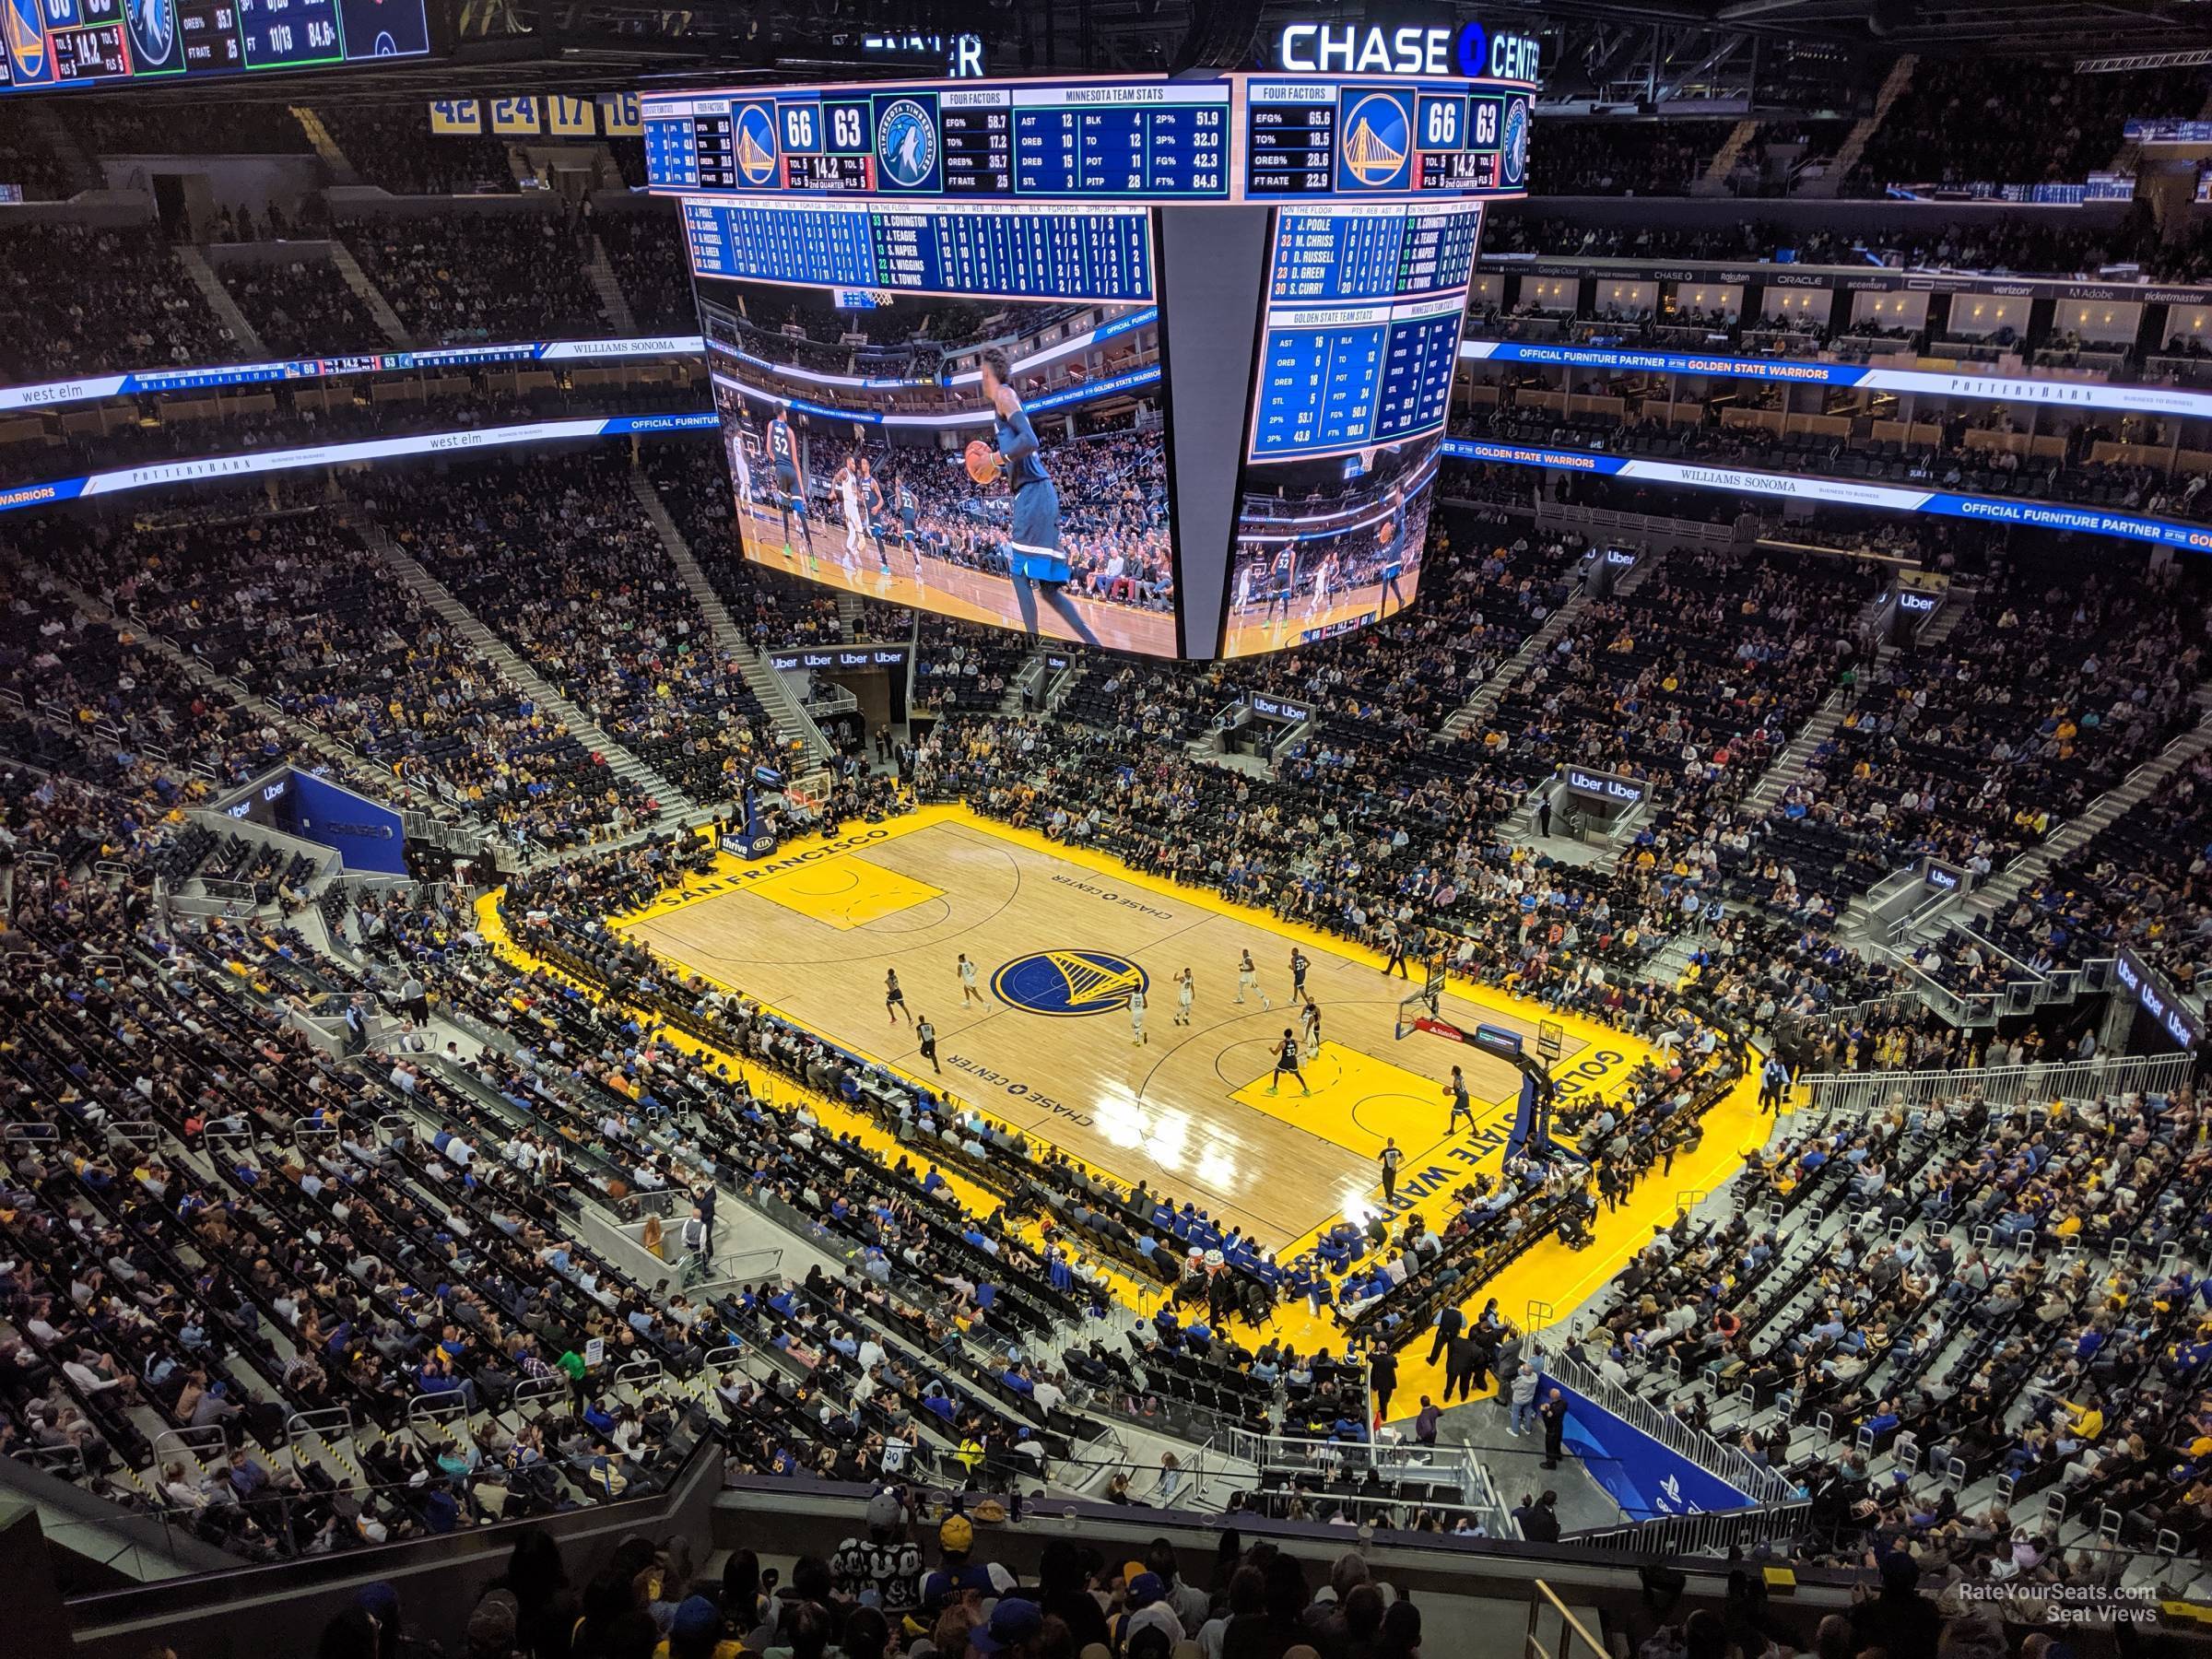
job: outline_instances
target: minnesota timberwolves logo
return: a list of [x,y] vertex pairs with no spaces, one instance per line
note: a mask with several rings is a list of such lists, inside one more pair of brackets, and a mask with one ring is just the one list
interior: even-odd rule
[[1351,188],[1385,189],[1401,186],[1409,171],[1411,157],[1411,119],[1406,101],[1394,93],[1371,92],[1354,99],[1344,119],[1339,149],[1340,184]]
[[768,106],[757,103],[745,105],[737,112],[734,126],[735,161],[744,181],[757,186],[773,182],[777,171],[779,143],[775,119]]
[[49,79],[52,70],[39,0],[5,0],[6,43],[12,78],[18,83],[35,83]]
[[142,70],[158,69],[169,64],[176,43],[176,18],[175,0],[129,0],[126,13],[134,59]]
[[1501,168],[1503,183],[1510,187],[1523,184],[1525,176],[1530,128],[1527,102],[1522,100],[1512,100],[1506,104],[1501,142]]
[[903,98],[889,103],[877,123],[877,147],[878,163],[888,182],[900,188],[912,190],[926,187],[934,174],[937,159],[937,135],[929,110],[915,100]]
[[1006,1003],[1029,1012],[1053,1017],[1081,1017],[1109,1013],[1127,1006],[1131,994],[1149,984],[1147,972],[1125,958],[1109,952],[1085,949],[1043,951],[1016,959],[998,968],[992,982],[993,991]]

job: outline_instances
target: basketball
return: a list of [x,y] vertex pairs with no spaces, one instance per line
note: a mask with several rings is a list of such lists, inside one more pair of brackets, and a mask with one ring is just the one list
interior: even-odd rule
[[1394,519],[1385,518],[1377,526],[1376,534],[1378,544],[1388,547],[1395,538],[1398,532]]
[[971,441],[966,447],[964,456],[966,470],[973,481],[980,485],[990,485],[999,477],[1000,465],[996,453],[989,444],[979,439]]

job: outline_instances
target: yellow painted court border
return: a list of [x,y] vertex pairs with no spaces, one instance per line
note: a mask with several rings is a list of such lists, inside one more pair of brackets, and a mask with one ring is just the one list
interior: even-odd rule
[[[1468,1313],[1494,1296],[1504,1316],[1521,1324],[1544,1309],[1561,1317],[1622,1267],[1676,1212],[1677,1194],[1709,1193],[1735,1174],[1767,1137],[1767,1124],[1757,1109],[1757,1057],[1752,1068],[1705,1117],[1703,1140],[1696,1153],[1678,1155],[1672,1176],[1651,1175],[1614,1211],[1599,1210],[1595,1243],[1580,1253],[1547,1237],[1469,1296]],[[714,874],[668,891],[636,912],[606,916],[611,931],[663,917],[706,900],[747,890],[753,880],[865,849],[939,824],[957,824],[1092,871],[1140,890],[1182,900],[1347,960],[1380,967],[1383,957],[1354,941],[1129,867],[1110,854],[988,818],[963,805],[931,805],[885,822],[781,849],[774,857],[752,863],[718,852]],[[1504,991],[1453,978],[1448,994],[1535,1022],[1551,1018],[1587,1045],[1619,1052],[1624,1058],[1590,1081],[1605,1088],[1654,1051],[1640,1041],[1569,1011],[1555,1009]],[[803,1093],[818,1115],[893,1159],[906,1150],[868,1119],[732,1055],[668,1032],[687,1051],[711,1053],[745,1074],[755,1092],[773,1098]],[[1343,1347],[1343,1334],[1326,1315],[1316,1319],[1300,1301],[1280,1307],[1264,1331],[1305,1351]],[[1422,1392],[1441,1393],[1442,1373],[1418,1341],[1402,1350],[1394,1416],[1411,1415]],[[513,944],[497,915],[495,892],[479,901],[479,930],[500,949],[528,967],[547,967]],[[1159,1307],[1162,1292],[1115,1272],[1115,1288],[1140,1314]],[[982,1216],[997,1211],[996,1196],[946,1170],[962,1204]],[[933,1079],[879,1061],[890,1074],[946,1096],[994,1122],[1003,1121]],[[733,994],[738,989],[655,947],[658,953],[701,981]],[[1335,1217],[1277,1253],[1285,1262],[1304,1251]],[[853,1047],[762,1002],[771,1014],[841,1047]],[[1057,1148],[1074,1163],[1128,1186],[1117,1172]],[[1041,1235],[1033,1223],[1018,1230],[1034,1245]]]

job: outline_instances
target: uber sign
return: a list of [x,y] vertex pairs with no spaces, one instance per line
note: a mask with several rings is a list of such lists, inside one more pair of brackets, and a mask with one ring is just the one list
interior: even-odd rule
[[1278,36],[1277,58],[1281,69],[1300,73],[1337,74],[1389,74],[1434,77],[1463,76],[1535,81],[1541,44],[1533,38],[1502,33],[1491,36],[1479,22],[1471,20],[1457,26],[1404,26],[1394,28],[1304,22],[1285,25]]

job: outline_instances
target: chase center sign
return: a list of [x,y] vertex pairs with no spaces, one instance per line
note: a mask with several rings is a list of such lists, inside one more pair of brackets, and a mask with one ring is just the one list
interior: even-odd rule
[[1536,83],[1541,43],[1534,38],[1504,32],[1492,34],[1472,18],[1458,25],[1390,27],[1295,22],[1283,26],[1277,39],[1276,60],[1281,69],[1297,73],[1327,75],[1376,74],[1430,77],[1485,77]]

